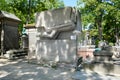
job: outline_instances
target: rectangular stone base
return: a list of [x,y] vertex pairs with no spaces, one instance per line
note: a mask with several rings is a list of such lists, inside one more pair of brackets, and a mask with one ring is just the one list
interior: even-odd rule
[[[76,59],[76,49],[77,51],[76,46],[76,40],[39,40],[38,42],[37,40],[36,52],[32,54],[35,54],[31,56],[29,56],[29,59],[33,57],[34,55],[35,57],[36,58],[38,62],[45,61],[61,62],[74,62]],[[31,55],[30,52],[29,55]]]

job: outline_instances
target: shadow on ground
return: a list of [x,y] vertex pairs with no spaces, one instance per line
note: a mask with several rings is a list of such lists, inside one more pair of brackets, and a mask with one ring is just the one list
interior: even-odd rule
[[108,74],[108,76],[104,75],[100,75],[96,73],[92,72],[86,73],[88,72],[82,71],[74,71],[74,69],[57,68],[57,69],[52,68],[48,67],[43,67],[39,65],[28,63],[26,59],[20,59],[12,61],[6,60],[4,60],[0,59],[0,80],[120,80],[117,78],[120,78],[120,77],[109,76]]

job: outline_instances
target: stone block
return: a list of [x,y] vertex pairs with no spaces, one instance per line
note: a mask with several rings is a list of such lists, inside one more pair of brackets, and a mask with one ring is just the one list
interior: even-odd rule
[[76,59],[76,44],[75,46],[76,41],[72,40],[39,40],[41,41],[37,41],[36,52],[36,56],[38,61],[41,60],[49,61],[62,62],[74,62]]

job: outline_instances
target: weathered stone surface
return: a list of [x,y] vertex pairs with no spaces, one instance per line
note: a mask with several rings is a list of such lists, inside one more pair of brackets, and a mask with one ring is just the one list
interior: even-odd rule
[[37,38],[36,35],[37,33],[36,28],[29,28],[28,30],[27,28],[27,32],[29,35],[29,51],[35,53],[36,45]]
[[41,40],[37,42],[36,51],[36,56],[38,60],[54,61],[56,62],[60,61],[61,62],[74,62],[76,58],[76,43],[75,45],[76,41],[72,40],[74,41],[70,40],[72,41],[68,40]]
[[113,48],[110,46],[103,46],[101,50],[96,51],[95,49],[94,54],[94,56],[112,56],[114,52]]
[[18,50],[13,50],[15,49],[6,51],[6,54],[4,54],[4,57],[8,59],[13,59],[21,57],[27,55],[27,50],[20,49]]
[[113,54],[113,52],[104,50],[100,50],[102,51],[94,52],[94,56],[112,56]]
[[120,67],[119,69],[120,65],[118,64],[114,64],[114,62],[110,62],[112,63],[99,63],[85,64],[83,66],[84,70],[89,71],[93,71],[99,73],[111,75],[119,75],[120,73]]
[[[66,8],[61,8],[57,9],[44,11],[42,12],[38,12],[36,15],[36,22],[35,24],[36,30],[35,27],[33,32],[35,33],[35,29],[36,31],[36,38],[31,36],[35,36],[29,31],[33,29],[29,29],[28,32],[30,37],[29,38],[29,59],[36,57],[36,60],[37,58],[38,62],[43,61],[64,62],[74,62],[76,58],[77,48],[76,41],[77,41],[75,37],[75,39],[71,39],[71,36],[75,36],[74,31],[75,30],[76,30],[80,31],[81,29],[80,13],[75,8],[69,7],[64,7]],[[33,47],[30,45],[34,44]],[[34,51],[35,48],[35,53]]]
[[[66,8],[61,8],[53,10],[44,11],[36,14],[36,25],[37,29],[39,28],[38,32],[42,32],[40,33],[40,37],[44,37],[52,39],[58,39],[58,38],[62,31],[63,32],[68,32],[66,33],[65,34],[69,33],[69,31],[71,31],[76,30],[81,31],[81,27],[80,14],[75,8],[69,7],[64,7]],[[61,39],[63,39],[62,37]]]
[[[51,10],[45,11],[38,13],[37,12],[36,19],[36,27],[45,27],[50,28],[60,25],[62,25],[69,22],[76,22],[77,19],[76,18],[77,15],[75,14],[77,14],[75,9],[74,9],[71,7],[64,7],[66,8],[62,8]],[[79,15],[78,17],[80,17]]]

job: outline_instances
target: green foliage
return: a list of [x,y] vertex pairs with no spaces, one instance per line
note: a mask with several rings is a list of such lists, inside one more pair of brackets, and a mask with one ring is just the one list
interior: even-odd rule
[[23,25],[24,24],[29,23],[33,23],[35,21],[34,16],[34,15],[36,12],[40,12],[45,10],[57,8],[65,6],[64,5],[63,1],[59,0],[29,0],[31,1],[27,0],[0,0],[0,10],[3,10],[14,14],[19,17],[22,21],[20,25],[19,24],[19,29],[21,32]]
[[110,46],[114,46],[114,44],[110,42],[109,44]]
[[[89,23],[93,23],[94,25],[94,26],[93,30],[90,31],[90,35],[92,36],[99,37],[99,41],[100,40],[100,36],[101,34],[101,39],[103,39],[113,43],[116,42],[119,37],[120,33],[120,8],[119,4],[120,6],[120,0],[108,0],[110,1],[106,0],[79,0],[77,1],[78,5],[77,5],[80,10],[82,14],[82,22],[83,22],[82,24],[86,26]],[[83,6],[80,6],[81,5]]]

